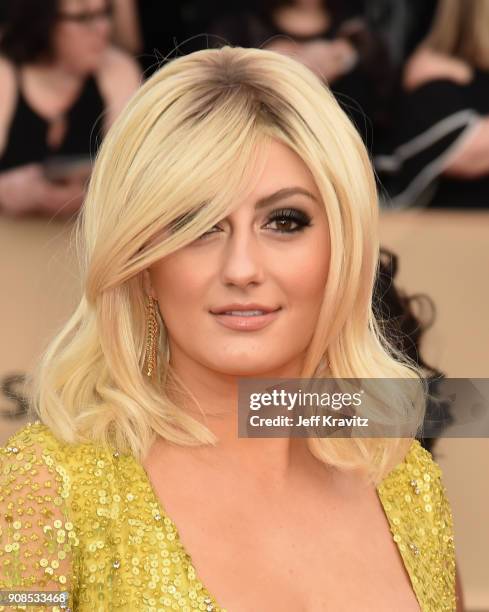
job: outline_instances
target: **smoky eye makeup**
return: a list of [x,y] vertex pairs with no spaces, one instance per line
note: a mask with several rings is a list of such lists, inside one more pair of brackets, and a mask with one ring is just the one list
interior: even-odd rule
[[272,211],[269,215],[267,220],[267,224],[275,223],[276,227],[276,231],[283,233],[293,233],[301,231],[312,225],[312,220],[310,214],[301,209],[290,207],[283,207]]
[[[293,207],[282,207],[274,210],[267,215],[265,223],[263,225],[264,228],[279,235],[284,235],[297,233],[303,231],[308,227],[312,226],[312,218],[309,213],[301,209]],[[218,223],[196,239],[199,241],[203,240],[211,235],[217,233],[221,230]]]

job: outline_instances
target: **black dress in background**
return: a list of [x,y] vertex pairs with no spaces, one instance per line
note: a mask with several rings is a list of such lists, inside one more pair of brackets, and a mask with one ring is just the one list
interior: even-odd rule
[[8,130],[5,148],[0,157],[0,172],[19,166],[35,162],[41,163],[51,156],[71,156],[94,157],[103,136],[102,125],[105,104],[94,76],[89,76],[76,100],[66,112],[67,128],[62,142],[59,147],[52,149],[47,142],[49,122],[32,108],[24,96],[19,78],[17,78],[17,97],[16,104]]
[[453,156],[480,119],[489,114],[489,72],[475,70],[472,81],[465,85],[446,79],[434,80],[420,86],[411,92],[403,92],[398,103],[397,119],[394,126],[390,150],[384,155],[377,156],[374,161],[382,184],[389,196],[385,207],[400,208],[419,206],[434,208],[480,209],[489,208],[489,174],[473,179],[461,179],[442,175]]
[[[358,45],[356,39],[349,39],[359,52],[359,60],[350,72],[338,78],[330,84],[331,90],[344,110],[356,126],[368,148],[373,149],[373,126],[381,116],[385,107],[390,81],[389,62],[387,48],[374,34],[367,32],[365,37],[360,36]],[[363,16],[351,11],[345,11],[333,18],[330,26],[323,31],[310,36],[292,34],[280,28],[274,22],[272,16],[264,11],[243,11],[237,14],[228,14],[210,24],[208,30],[210,35],[209,46],[218,47],[228,44],[245,47],[262,48],[274,37],[281,37],[301,43],[320,39],[331,40],[337,37],[342,26],[350,18]]]

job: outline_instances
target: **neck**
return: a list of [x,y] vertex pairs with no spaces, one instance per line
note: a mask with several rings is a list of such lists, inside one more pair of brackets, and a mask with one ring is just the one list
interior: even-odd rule
[[44,85],[52,90],[67,91],[74,89],[83,81],[84,76],[74,71],[61,62],[55,62],[51,63],[39,63],[28,67],[35,72],[37,79]]
[[[298,471],[316,461],[309,452],[306,439],[292,438],[238,438],[238,377],[224,374],[214,371],[188,359],[186,355],[173,351],[170,366],[199,403],[201,412],[194,405],[181,407],[190,415],[208,428],[219,439],[215,446],[203,446],[185,449],[185,452],[207,463],[222,466],[255,482],[260,482],[269,487],[283,489]],[[255,376],[262,378],[300,378],[303,356],[275,371],[261,372]]]

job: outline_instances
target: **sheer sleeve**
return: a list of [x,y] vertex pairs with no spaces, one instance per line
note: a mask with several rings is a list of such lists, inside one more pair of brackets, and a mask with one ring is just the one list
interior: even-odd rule
[[0,605],[0,610],[74,610],[74,601],[77,585],[77,563],[78,537],[67,513],[66,499],[68,495],[69,480],[61,465],[55,465],[52,456],[44,453],[42,443],[29,435],[28,427],[13,435],[5,446],[0,448],[0,591],[35,591],[66,592],[68,596],[66,604],[58,603],[53,595],[41,595],[44,604],[31,605],[17,601],[14,605]]

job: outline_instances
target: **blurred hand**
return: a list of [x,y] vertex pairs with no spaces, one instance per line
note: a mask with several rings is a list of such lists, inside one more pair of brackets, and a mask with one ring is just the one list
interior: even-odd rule
[[265,44],[264,47],[268,50],[275,51],[283,54],[292,56],[297,55],[299,51],[300,43],[288,39],[280,38],[275,38]]
[[63,216],[71,215],[78,210],[83,201],[85,181],[80,179],[64,183],[54,183],[46,180],[41,164],[32,163],[0,173],[0,212],[12,216],[20,216],[31,213],[38,212],[52,215],[57,214]]
[[349,71],[355,64],[358,57],[355,49],[346,39],[339,38],[330,41],[319,39],[303,43],[281,39],[276,39],[267,44],[266,48],[292,57],[301,62],[314,72],[322,79],[331,82],[343,74]]
[[357,61],[357,53],[354,47],[345,39],[339,38],[331,41],[321,40],[320,39],[301,44],[301,56],[305,64],[311,68],[320,77],[329,82],[333,81],[342,75],[350,71]]
[[365,32],[368,28],[365,20],[360,17],[354,17],[344,22],[339,29],[340,36],[349,36]]
[[53,216],[64,217],[71,216],[79,210],[84,200],[86,180],[72,180],[61,183],[45,181],[45,185],[43,189],[43,197],[36,211]]

